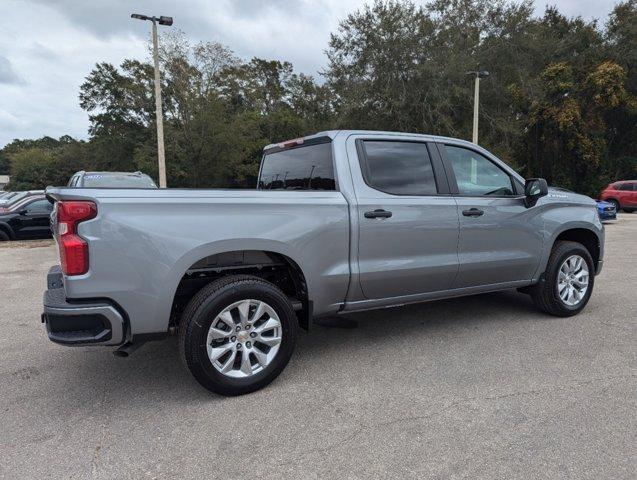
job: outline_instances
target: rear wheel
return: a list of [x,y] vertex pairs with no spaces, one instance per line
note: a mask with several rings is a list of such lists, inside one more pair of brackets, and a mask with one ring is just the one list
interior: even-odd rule
[[550,256],[546,270],[540,282],[532,287],[530,291],[533,301],[539,308],[552,315],[566,317],[579,313],[586,305],[592,293],[594,282],[594,265],[591,255],[584,246],[575,242],[564,241],[556,243]]
[[260,389],[274,380],[286,366],[295,347],[297,322],[292,306],[283,292],[274,285],[257,277],[242,275],[233,275],[212,282],[195,295],[184,311],[179,326],[179,342],[183,360],[198,382],[207,389],[222,395],[240,395]]
[[618,201],[613,199],[609,200],[607,200],[607,202],[614,205],[616,213],[619,213],[620,209],[620,205]]
[[10,239],[7,233],[2,230],[0,230],[0,241],[8,241]]

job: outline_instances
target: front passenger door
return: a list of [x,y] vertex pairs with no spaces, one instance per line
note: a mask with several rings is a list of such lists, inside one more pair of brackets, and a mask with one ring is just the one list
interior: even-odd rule
[[541,221],[537,215],[538,207],[526,208],[521,184],[494,160],[488,158],[476,150],[463,145],[439,144],[451,185],[457,204],[460,225],[458,251],[459,259],[459,271],[453,287],[459,288],[492,285],[532,279],[539,262],[543,242]]
[[18,221],[13,226],[16,237],[21,239],[38,238],[45,238],[51,236],[50,223],[50,215],[52,211],[52,205],[47,199],[39,199],[29,203],[22,207],[20,215],[16,220]]

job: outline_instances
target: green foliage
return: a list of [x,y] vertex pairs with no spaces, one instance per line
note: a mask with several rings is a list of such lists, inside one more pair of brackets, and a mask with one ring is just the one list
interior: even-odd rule
[[[181,31],[163,35],[160,42],[165,142],[169,187],[254,187],[263,145],[324,130],[338,128],[396,130],[470,138],[473,106],[473,78],[465,73],[482,67],[492,74],[481,82],[480,109],[480,143],[528,176],[544,176],[551,183],[595,195],[600,187],[613,180],[637,177],[637,0],[628,0],[617,5],[604,25],[562,15],[555,7],[548,7],[541,17],[535,17],[532,0],[434,0],[422,7],[408,1],[378,0],[350,14],[330,37],[323,83],[295,71],[289,62],[256,58],[241,62],[228,47],[212,42],[191,44]],[[152,64],[126,59],[119,67],[106,63],[97,63],[80,88],[79,105],[90,114],[89,142],[78,142],[68,137],[16,140],[0,151],[0,172],[13,174],[11,188],[40,188],[49,184],[63,184],[75,170],[141,170],[157,178],[155,107]]]
[[72,174],[81,169],[89,162],[86,142],[79,142],[66,135],[58,140],[47,137],[38,140],[20,141],[15,141],[4,148],[11,162],[11,181],[8,186],[8,190],[19,190],[42,189],[50,185],[65,185]]

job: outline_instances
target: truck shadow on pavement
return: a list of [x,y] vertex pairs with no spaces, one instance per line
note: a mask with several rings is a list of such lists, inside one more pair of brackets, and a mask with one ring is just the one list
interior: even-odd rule
[[[319,369],[322,362],[327,369],[339,365],[362,370],[351,374],[365,375],[370,373],[363,362],[352,364],[351,359],[366,358],[406,343],[426,345],[434,341],[441,346],[459,336],[475,334],[466,330],[483,330],[483,335],[504,329],[512,322],[533,322],[555,320],[535,310],[528,296],[513,292],[500,292],[489,294],[352,314],[346,317],[359,323],[355,329],[328,328],[312,324],[309,332],[300,331],[296,350],[290,363],[279,379],[262,391],[241,398],[248,399],[273,394],[273,390],[287,390],[300,381],[307,381],[308,369]],[[86,410],[86,415],[95,415],[95,408],[117,411],[125,403],[127,409],[148,409],[150,404],[158,405],[184,406],[206,402],[224,401],[225,399],[210,393],[199,386],[189,373],[180,358],[175,337],[162,341],[150,342],[125,359],[115,357],[109,349],[57,349],[51,360],[51,371],[56,372],[57,397],[50,400],[61,407],[56,412],[63,416],[66,411]],[[88,392],[101,399],[89,402],[79,401]]]

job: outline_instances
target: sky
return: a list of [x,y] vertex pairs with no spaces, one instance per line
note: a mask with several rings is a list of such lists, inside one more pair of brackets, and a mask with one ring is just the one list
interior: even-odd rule
[[[148,59],[146,42],[149,38],[150,23],[130,19],[130,13],[174,16],[174,28],[180,28],[192,41],[215,41],[227,45],[241,58],[257,57],[291,61],[297,71],[317,76],[326,63],[325,51],[330,33],[336,31],[340,20],[372,0],[198,0],[3,0],[0,20],[0,148],[16,138],[39,138],[45,135],[57,137],[68,134],[76,138],[87,138],[88,116],[78,105],[79,88],[96,63],[104,61],[119,65],[124,58]],[[536,13],[541,14],[547,3],[555,5],[563,14],[604,21],[618,0],[535,0]]]

